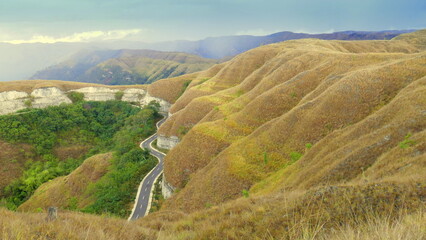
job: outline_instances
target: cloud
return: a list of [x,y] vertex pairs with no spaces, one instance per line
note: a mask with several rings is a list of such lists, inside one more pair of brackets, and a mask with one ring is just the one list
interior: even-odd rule
[[262,29],[253,29],[249,30],[245,30],[236,32],[236,35],[245,35],[260,36],[264,36],[279,32],[280,32],[279,30],[269,31]]
[[66,42],[70,43],[71,42],[86,42],[108,40],[123,39],[132,35],[135,35],[143,31],[140,29],[125,29],[123,30],[99,31],[89,31],[85,32],[75,33],[71,35],[63,37],[55,37],[44,35],[33,35],[30,39],[24,40],[12,40],[4,41],[2,42],[14,44],[31,43],[49,43]]

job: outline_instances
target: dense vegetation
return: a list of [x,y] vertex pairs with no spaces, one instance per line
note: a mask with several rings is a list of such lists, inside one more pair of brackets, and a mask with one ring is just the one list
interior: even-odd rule
[[[150,158],[148,153],[140,149],[137,144],[139,140],[152,134],[155,130],[155,121],[158,117],[159,104],[153,103],[141,110],[126,103],[118,101],[96,102],[85,102],[79,101],[74,104],[66,105],[31,111],[15,115],[0,116],[0,139],[13,143],[27,143],[34,146],[35,158],[27,162],[25,170],[22,176],[5,188],[6,198],[2,202],[10,209],[15,209],[30,197],[40,185],[56,177],[68,174],[79,166],[85,158],[100,152],[116,151],[111,169],[98,184],[90,187],[97,201],[85,211],[97,213],[105,212],[123,216],[126,212],[126,206],[130,201],[137,182],[155,165],[156,161]],[[90,146],[90,151],[82,157],[77,159],[70,158],[62,161],[54,154],[54,148],[64,146],[71,146],[75,144]]]
[[134,200],[136,188],[145,175],[157,164],[157,160],[149,154],[149,151],[141,149],[136,143],[142,138],[147,137],[155,132],[155,120],[158,113],[158,106],[152,105],[144,109],[134,116],[129,117],[120,131],[117,132],[114,137],[114,148],[115,154],[110,171],[97,182],[88,188],[90,193],[96,197],[95,202],[82,211],[100,214],[111,214],[123,217],[129,216],[130,212],[128,209],[129,204]]

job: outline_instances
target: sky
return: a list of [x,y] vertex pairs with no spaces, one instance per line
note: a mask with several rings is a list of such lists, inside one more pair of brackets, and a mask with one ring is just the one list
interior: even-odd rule
[[87,42],[107,40],[123,40],[152,42],[178,40],[196,40],[214,36],[237,35],[265,35],[276,32],[285,31],[316,33],[350,30],[386,30],[419,29],[426,28],[426,0],[421,0],[0,0],[0,42],[6,42],[15,44],[41,42],[45,43],[64,42]]

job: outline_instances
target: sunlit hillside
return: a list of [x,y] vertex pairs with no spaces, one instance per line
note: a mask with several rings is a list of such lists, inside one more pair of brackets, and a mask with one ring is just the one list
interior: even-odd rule
[[[61,210],[58,219],[52,222],[45,222],[45,213],[20,213],[0,209],[0,236],[4,239],[13,239],[31,236],[36,239],[269,239],[426,239],[426,62],[426,29],[385,41],[332,41],[313,39],[296,40],[262,46],[237,56],[230,61],[216,65],[204,71],[158,81],[146,87],[149,94],[172,103],[171,116],[159,129],[159,135],[166,137],[177,136],[181,142],[169,151],[165,159],[164,179],[176,189],[172,197],[166,200],[160,210],[136,221],[129,222],[104,216],[93,216]],[[68,194],[75,188],[84,193],[82,186],[96,175],[90,168],[102,162],[89,158],[82,166],[69,175],[52,181],[39,188],[32,199],[21,206],[32,210],[52,192]]]
[[322,186],[345,184],[360,184],[393,180],[412,182],[423,182],[422,166],[425,121],[424,114],[426,58],[423,45],[413,44],[411,38],[423,39],[424,30],[392,41],[365,41],[357,42],[325,41],[312,39],[293,41],[261,47],[241,55],[228,62],[195,76],[188,88],[172,107],[173,117],[162,126],[159,132],[167,136],[177,135],[183,140],[166,156],[165,177],[172,185],[181,189],[167,204],[166,209],[178,209],[189,212],[241,197],[244,190],[259,195],[286,190],[302,191]]

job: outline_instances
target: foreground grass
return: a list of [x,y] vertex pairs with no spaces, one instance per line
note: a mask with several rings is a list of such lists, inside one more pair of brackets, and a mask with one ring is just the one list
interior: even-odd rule
[[[161,223],[157,222],[153,219],[134,222],[129,222],[122,219],[71,212],[60,212],[58,219],[50,222],[46,221],[46,213],[36,213],[28,214],[12,212],[5,209],[0,209],[0,239],[4,240],[21,239],[33,239],[37,240],[48,239],[177,239],[290,239],[351,240],[363,239],[368,240],[423,240],[426,236],[426,212],[423,210],[409,214],[404,213],[397,216],[378,216],[370,213],[365,216],[368,220],[362,220],[356,225],[348,224],[333,228],[327,227],[327,222],[317,222],[313,225],[309,218],[291,221],[287,227],[288,231],[277,235],[273,230],[260,234],[251,230],[252,225],[256,225],[258,229],[274,227],[261,218],[257,218],[257,224],[252,221],[242,222],[252,215],[248,212],[243,213],[240,221],[234,219],[233,224],[216,228],[215,223],[209,224],[204,219],[196,218],[189,220],[182,214],[171,212],[159,212],[166,220]],[[196,220],[200,220],[202,225],[194,226]],[[286,225],[286,221],[280,223]],[[223,211],[224,207],[219,209]]]

